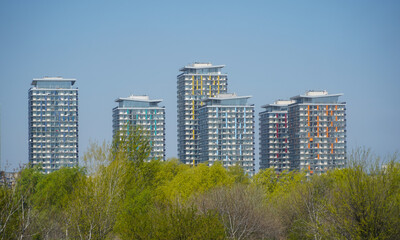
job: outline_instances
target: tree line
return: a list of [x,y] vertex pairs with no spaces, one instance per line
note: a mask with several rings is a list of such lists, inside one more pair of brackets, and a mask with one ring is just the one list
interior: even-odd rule
[[393,155],[382,168],[382,161],[367,150],[358,150],[349,156],[347,168],[334,170],[322,175],[307,177],[305,172],[287,172],[277,175],[273,169],[262,170],[250,179],[238,165],[225,170],[222,164],[190,166],[179,163],[178,159],[170,159],[166,162],[156,161],[146,162],[151,149],[150,143],[139,128],[122,137],[114,139],[111,144],[92,143],[84,156],[84,167],[64,168],[49,174],[42,174],[39,168],[28,167],[22,170],[15,186],[11,188],[5,185],[0,187],[0,239],[7,239],[239,239],[400,239],[400,166],[397,155]]

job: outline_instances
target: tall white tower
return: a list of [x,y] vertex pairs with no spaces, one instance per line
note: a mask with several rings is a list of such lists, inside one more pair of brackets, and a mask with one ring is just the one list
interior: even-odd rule
[[177,76],[177,92],[178,136],[178,156],[181,161],[186,164],[196,164],[200,162],[199,149],[199,134],[198,111],[199,108],[204,105],[204,100],[209,97],[213,97],[218,94],[227,92],[227,75],[222,73],[221,71],[224,65],[213,65],[210,63],[195,63],[179,69],[182,73]]
[[28,108],[29,124],[29,163],[34,166],[39,164],[46,174],[64,167],[73,167],[78,165],[78,88],[72,87],[75,83],[76,79],[65,79],[61,77],[43,77],[45,78],[33,79],[32,86],[29,90],[28,96],[29,100]]

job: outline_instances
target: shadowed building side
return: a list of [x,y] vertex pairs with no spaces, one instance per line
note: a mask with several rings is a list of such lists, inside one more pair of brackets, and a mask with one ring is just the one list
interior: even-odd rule
[[259,114],[260,120],[260,169],[271,168],[275,169],[276,173],[281,173],[282,171],[290,169],[289,152],[290,152],[289,147],[288,118],[288,105],[295,102],[292,100],[279,100],[271,104],[261,106],[266,110]]

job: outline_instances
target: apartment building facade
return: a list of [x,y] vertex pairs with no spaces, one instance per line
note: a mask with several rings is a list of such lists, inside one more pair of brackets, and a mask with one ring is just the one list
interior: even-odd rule
[[142,96],[132,95],[126,98],[119,98],[114,101],[118,103],[118,107],[113,108],[113,136],[118,133],[123,134],[129,132],[132,127],[140,127],[149,139],[152,149],[148,158],[148,161],[155,159],[158,160],[165,161],[166,154],[165,133],[165,107],[157,105],[163,100],[152,100],[147,96]]
[[303,95],[299,95],[291,98],[295,103],[288,105],[289,123],[289,146],[290,152],[289,156],[291,164],[290,170],[306,170],[308,175],[325,173],[328,170],[335,168],[341,168],[345,167],[346,161],[346,102],[339,102],[339,97],[344,94],[330,94],[326,91],[308,91]]
[[29,107],[28,111],[29,141],[29,162],[31,166],[40,165],[44,173],[49,173],[64,167],[73,167],[78,165],[79,152],[78,151],[78,88],[74,87],[76,79],[65,79],[61,77],[45,77],[41,78],[33,79],[28,93]]
[[210,97],[204,100],[204,105],[198,109],[199,127],[199,150],[200,162],[207,162],[210,166],[216,162],[221,162],[226,169],[230,166],[239,165],[251,176],[254,174],[255,168],[254,139],[254,106],[247,103],[250,96],[238,96],[235,94],[219,94],[214,97]]
[[213,65],[210,63],[194,63],[179,69],[182,73],[177,76],[177,113],[178,145],[178,157],[182,163],[195,165],[200,162],[199,147],[199,116],[198,111],[204,104],[204,100],[209,97],[213,97],[219,94],[227,92],[227,74],[222,73],[222,69],[225,65]]
[[271,168],[275,169],[275,172],[279,174],[284,171],[290,169],[289,152],[289,136],[288,129],[289,125],[288,120],[289,119],[288,112],[288,105],[294,103],[294,100],[278,100],[273,103],[262,106],[265,110],[259,113],[260,155],[260,169]]

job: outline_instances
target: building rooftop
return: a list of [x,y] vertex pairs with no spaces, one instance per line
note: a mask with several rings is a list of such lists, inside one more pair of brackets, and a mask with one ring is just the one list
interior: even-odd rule
[[295,101],[296,104],[303,104],[307,103],[316,104],[335,104],[339,103],[341,104],[345,104],[345,102],[339,102],[339,97],[343,95],[342,93],[336,94],[330,94],[325,90],[321,91],[309,90],[311,91],[307,91],[304,95],[298,95],[290,98],[290,99]]
[[189,69],[205,69],[209,68],[207,69],[214,68],[222,68],[226,66],[224,65],[215,65],[215,66],[210,63],[205,63],[195,62],[195,63],[188,65],[180,69],[180,71],[185,71]]
[[290,104],[296,103],[295,102],[295,100],[284,100],[278,99],[280,100],[276,100],[273,104],[267,104],[260,107],[265,108],[272,107],[277,106],[275,107],[288,106]]
[[291,100],[295,100],[301,98],[312,98],[329,97],[338,97],[343,95],[342,93],[336,94],[330,94],[325,90],[309,90],[303,95],[298,95],[290,98]]
[[238,96],[234,93],[227,93],[223,94],[219,94],[214,97],[210,97],[204,100],[204,103],[209,106],[212,105],[228,105],[232,106],[236,105],[241,106],[247,105],[247,100],[252,97],[250,96]]
[[147,102],[158,103],[164,100],[160,99],[152,100],[150,100],[149,96],[145,95],[130,95],[129,97],[123,98],[119,98],[114,101],[117,102],[128,101],[132,101]]
[[37,82],[71,82],[71,85],[74,85],[76,81],[76,79],[70,78],[63,78],[59,76],[55,77],[52,77],[46,76],[42,78],[34,78],[31,84],[32,85],[37,85]]
[[237,94],[235,93],[226,93],[222,94],[218,94],[214,97],[209,97],[208,99],[216,100],[220,100],[235,99],[247,99],[253,97],[251,96],[237,96]]

